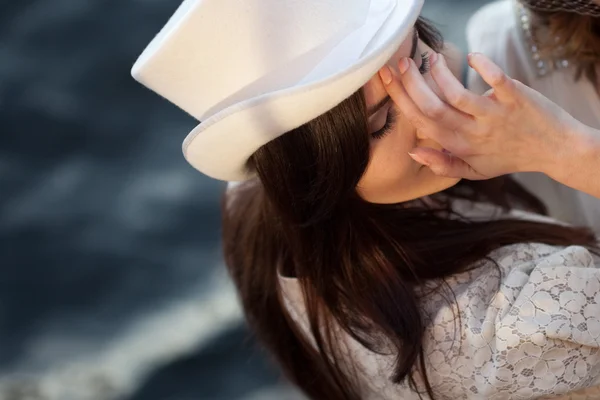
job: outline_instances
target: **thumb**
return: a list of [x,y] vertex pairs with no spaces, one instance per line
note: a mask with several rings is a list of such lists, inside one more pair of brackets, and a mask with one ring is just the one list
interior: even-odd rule
[[455,178],[462,178],[472,180],[477,180],[488,179],[488,178],[474,170],[470,165],[463,160],[448,153],[424,147],[417,147],[407,154],[417,162],[430,168],[434,174],[442,177]]

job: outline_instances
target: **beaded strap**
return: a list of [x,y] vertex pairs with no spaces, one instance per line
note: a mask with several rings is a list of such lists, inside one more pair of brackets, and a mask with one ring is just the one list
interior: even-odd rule
[[[523,5],[524,0],[515,0],[516,17],[520,27],[520,35],[529,53],[530,60],[535,70],[538,77],[544,77],[553,71],[567,68],[571,65],[567,59],[557,58],[543,58],[541,54],[532,29],[532,17],[528,8]],[[562,45],[556,49],[560,54]]]

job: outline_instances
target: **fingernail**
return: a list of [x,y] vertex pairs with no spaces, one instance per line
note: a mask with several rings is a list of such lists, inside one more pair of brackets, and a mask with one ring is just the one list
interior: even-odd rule
[[392,74],[388,66],[386,65],[381,68],[379,72],[381,80],[382,80],[385,85],[389,85],[392,81]]
[[399,70],[401,74],[403,74],[408,70],[410,65],[408,59],[406,58],[402,58],[399,63]]
[[474,57],[478,54],[480,54],[476,52],[472,52],[467,55],[469,65],[470,64],[471,64],[473,60]]
[[431,164],[429,163],[418,155],[410,152],[408,154],[412,159],[421,164],[428,166]]

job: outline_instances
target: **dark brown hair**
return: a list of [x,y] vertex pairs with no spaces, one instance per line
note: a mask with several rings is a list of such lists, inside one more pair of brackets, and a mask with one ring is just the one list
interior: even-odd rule
[[[596,17],[569,12],[544,12],[531,10],[533,17],[533,31],[535,40],[542,55],[555,60],[568,60],[571,64],[576,66],[576,79],[580,79],[583,75],[598,87],[598,67],[600,60],[600,17]],[[544,33],[540,33],[540,28],[548,30]]]
[[[444,290],[444,278],[468,269],[495,249],[515,243],[538,242],[560,245],[580,244],[593,246],[593,236],[586,230],[518,220],[476,222],[461,218],[447,218],[453,213],[450,203],[442,200],[434,208],[418,201],[399,205],[379,205],[366,202],[357,195],[356,186],[369,161],[369,141],[364,97],[359,91],[326,114],[270,142],[255,153],[250,162],[258,176],[227,193],[223,209],[223,231],[225,260],[238,291],[247,321],[259,339],[281,365],[287,377],[313,399],[361,399],[351,364],[347,365],[336,346],[337,326],[372,352],[396,355],[396,362],[389,378],[396,383],[407,382],[413,390],[435,396],[425,371],[423,335],[427,325],[418,289],[432,282],[435,290]],[[542,203],[509,179],[475,183],[464,181],[442,195],[449,198],[458,197],[493,203],[505,207],[517,203],[543,213]],[[306,336],[286,311],[278,278],[279,274],[297,278],[305,298],[311,341]],[[420,19],[416,26],[422,38],[435,50],[443,46],[439,34]]]

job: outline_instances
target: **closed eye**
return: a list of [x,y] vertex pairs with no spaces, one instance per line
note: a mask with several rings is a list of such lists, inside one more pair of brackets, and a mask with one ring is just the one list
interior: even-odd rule
[[385,123],[383,127],[377,131],[372,133],[371,135],[373,139],[380,139],[387,135],[391,131],[394,126],[396,119],[397,113],[392,105],[388,110]]
[[421,59],[422,61],[419,70],[421,74],[425,74],[430,71],[430,66],[431,68],[430,61],[430,56],[429,52],[424,52],[426,53],[421,54]]
[[[385,123],[383,127],[375,132],[374,131],[371,135],[373,139],[380,139],[386,136],[391,131],[394,126],[397,115],[393,104],[388,110]],[[421,54],[421,64],[419,70],[421,74],[427,74],[430,70],[430,56],[428,52],[424,52],[426,53]]]

